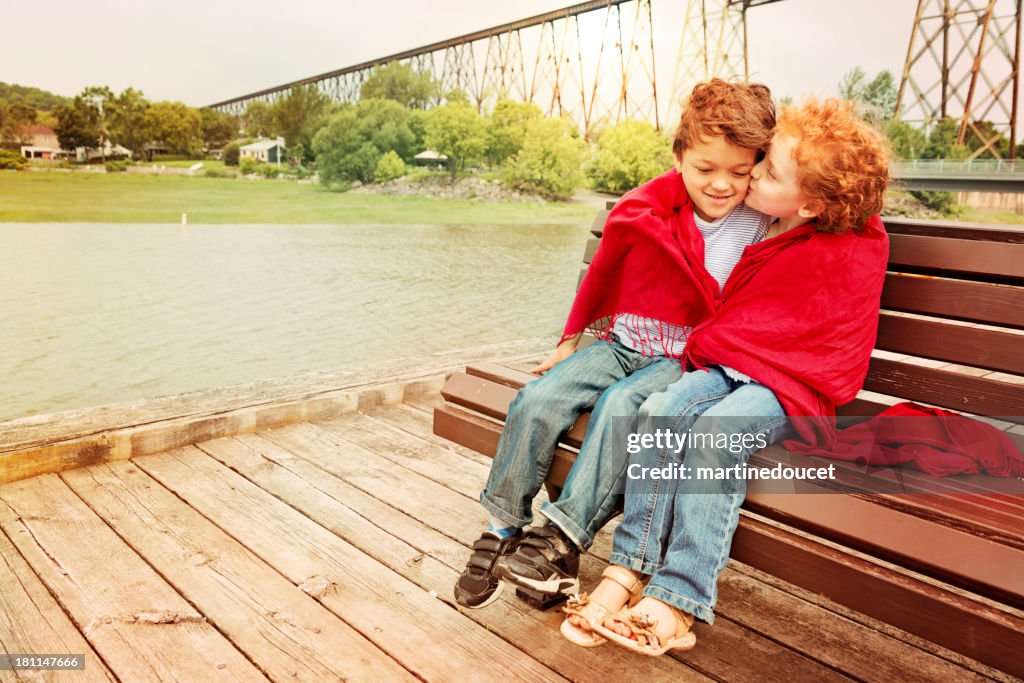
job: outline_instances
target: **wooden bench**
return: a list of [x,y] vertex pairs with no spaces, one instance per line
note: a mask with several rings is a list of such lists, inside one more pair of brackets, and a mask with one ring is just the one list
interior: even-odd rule
[[[751,481],[731,551],[732,558],[943,646],[1022,678],[1024,671],[1024,482],[983,475],[934,478],[915,471],[874,471],[871,490],[889,493],[778,494]],[[1024,253],[1024,228],[887,218],[891,247],[877,342],[863,392],[838,412],[854,420],[865,419],[897,401],[911,400],[973,415],[1003,418],[996,423],[1024,449]],[[536,378],[522,369],[481,363],[451,376],[441,392],[447,403],[434,411],[434,433],[493,457],[509,403],[523,384]],[[588,415],[583,415],[563,437],[548,477],[549,496],[556,498],[584,436]],[[793,455],[775,445],[752,456],[752,465],[780,462],[802,465],[834,463],[855,480],[865,469],[835,461]],[[596,251],[608,211],[602,211],[594,222],[580,277]]]

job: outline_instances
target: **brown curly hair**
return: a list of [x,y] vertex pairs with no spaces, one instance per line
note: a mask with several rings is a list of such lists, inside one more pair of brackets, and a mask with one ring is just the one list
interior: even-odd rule
[[797,178],[802,193],[807,199],[820,202],[824,208],[817,217],[818,230],[840,234],[860,228],[869,217],[882,211],[884,193],[889,181],[889,144],[882,135],[855,115],[852,103],[836,99],[828,99],[822,102],[811,100],[799,107],[784,107],[775,133],[797,139],[793,154],[798,165]]
[[673,151],[677,159],[681,158],[684,150],[708,136],[725,136],[732,144],[749,149],[763,149],[770,142],[775,124],[775,107],[768,87],[760,84],[731,83],[715,77],[708,82],[698,83],[693,89],[685,104],[673,142]]

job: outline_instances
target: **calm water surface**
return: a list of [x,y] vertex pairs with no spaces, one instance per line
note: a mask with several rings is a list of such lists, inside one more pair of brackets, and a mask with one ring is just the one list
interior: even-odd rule
[[266,225],[180,226],[84,224],[7,224],[0,224],[0,420],[79,407],[154,397],[316,371],[371,368],[399,358],[525,338],[557,337],[569,308],[588,227],[584,226],[270,226]]

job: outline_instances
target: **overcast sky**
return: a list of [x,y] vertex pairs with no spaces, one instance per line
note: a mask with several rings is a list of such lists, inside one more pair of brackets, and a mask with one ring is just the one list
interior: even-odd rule
[[[200,106],[573,4],[565,0],[435,0],[431,2],[407,0],[294,0],[289,3],[265,0],[53,0],[46,5],[46,15],[60,19],[42,20],[37,3],[10,2],[4,11],[5,34],[0,43],[0,81],[35,86],[69,97],[88,85],[108,85],[117,92],[132,85],[153,100],[170,99]],[[784,0],[748,11],[751,77],[769,85],[777,96],[832,95],[842,74],[859,65],[871,76],[884,69],[901,74],[913,21],[916,0]],[[653,0],[656,48],[682,30],[683,13],[687,0]],[[678,49],[678,42],[659,50],[659,84],[671,80],[671,67]]]

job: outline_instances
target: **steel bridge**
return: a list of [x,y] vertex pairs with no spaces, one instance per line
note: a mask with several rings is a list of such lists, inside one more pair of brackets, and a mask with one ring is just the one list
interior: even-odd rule
[[[440,81],[445,92],[460,88],[483,111],[500,97],[535,102],[549,115],[565,115],[578,122],[587,137],[602,125],[626,118],[645,118],[660,128],[676,118],[680,103],[695,83],[715,76],[749,78],[747,52],[748,10],[783,0],[687,0],[684,23],[676,45],[657,46],[678,55],[670,88],[660,87],[656,78],[652,4],[671,0],[594,0],[210,104],[210,108],[241,115],[252,101],[274,102],[295,86],[312,85],[337,102],[357,102],[362,85],[373,69],[397,60]],[[898,119],[927,127],[943,116],[959,119],[958,141],[962,144],[969,133],[983,142],[973,156],[990,151],[999,158],[996,143],[1002,135],[1010,140],[1010,158],[1015,156],[1020,76],[1021,0],[918,0],[895,111]],[[976,125],[983,120],[994,125],[990,128]]]

